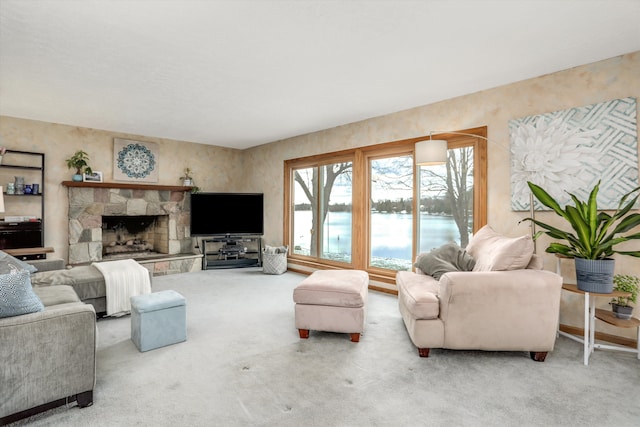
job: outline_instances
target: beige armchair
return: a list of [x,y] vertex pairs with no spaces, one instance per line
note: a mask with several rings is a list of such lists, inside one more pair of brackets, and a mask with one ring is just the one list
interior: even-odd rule
[[478,231],[466,249],[477,262],[473,271],[453,271],[442,274],[438,280],[418,269],[414,272],[398,271],[396,278],[398,289],[399,308],[410,338],[422,357],[428,357],[430,348],[502,351],[527,351],[535,361],[544,361],[548,351],[553,350],[557,333],[562,278],[556,274],[542,269],[542,258],[533,255],[533,244],[529,236],[514,239],[503,237],[486,227]]

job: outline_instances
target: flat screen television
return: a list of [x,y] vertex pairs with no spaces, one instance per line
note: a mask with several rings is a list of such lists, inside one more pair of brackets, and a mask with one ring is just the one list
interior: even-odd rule
[[191,235],[196,236],[221,235],[263,235],[263,193],[191,193]]

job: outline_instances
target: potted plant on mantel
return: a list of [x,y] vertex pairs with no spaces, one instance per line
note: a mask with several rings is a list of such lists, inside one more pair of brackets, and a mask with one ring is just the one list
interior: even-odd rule
[[614,316],[623,319],[630,319],[634,308],[629,303],[630,301],[636,304],[639,289],[640,287],[640,280],[638,277],[627,275],[616,274],[613,278],[613,289],[624,292],[628,292],[632,295],[628,297],[616,297],[611,300],[612,309]]
[[179,178],[183,182],[183,186],[192,186],[193,184],[193,179],[191,175],[192,171],[188,166],[184,170],[184,175]]
[[615,261],[611,256],[615,253],[637,257],[640,257],[640,251],[618,251],[613,248],[617,245],[630,240],[640,239],[640,233],[621,235],[640,225],[640,213],[629,213],[638,198],[638,194],[626,204],[627,199],[640,188],[637,187],[622,197],[617,208],[612,215],[602,211],[598,211],[596,199],[601,181],[597,182],[585,203],[569,192],[575,206],[567,205],[564,209],[544,190],[531,182],[527,183],[535,197],[543,204],[567,221],[575,233],[568,232],[531,218],[526,218],[522,221],[531,221],[546,230],[537,232],[533,239],[545,234],[555,239],[563,240],[567,243],[552,242],[545,252],[559,254],[575,259],[576,276],[578,289],[588,292],[611,293],[613,289],[613,280]]
[[83,181],[83,173],[92,174],[92,169],[88,164],[89,158],[87,153],[79,149],[73,156],[66,160],[66,163],[69,169],[76,169],[76,173],[72,177],[72,181]]

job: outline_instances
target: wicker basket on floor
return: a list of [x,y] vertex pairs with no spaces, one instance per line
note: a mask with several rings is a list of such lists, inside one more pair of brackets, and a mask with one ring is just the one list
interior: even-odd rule
[[263,253],[262,263],[263,267],[263,273],[268,274],[284,274],[287,270],[287,253]]

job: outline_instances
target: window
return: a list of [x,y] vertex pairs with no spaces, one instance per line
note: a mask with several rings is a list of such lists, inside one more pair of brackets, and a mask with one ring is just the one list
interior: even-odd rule
[[369,176],[370,180],[370,222],[369,239],[370,245],[369,266],[395,270],[411,270],[413,255],[412,245],[413,239],[413,174],[414,168],[412,155],[399,156],[371,159]]
[[[285,161],[285,243],[291,247],[290,263],[316,268],[331,267],[360,269],[368,271],[372,279],[394,283],[396,270],[411,270],[416,255],[453,240],[465,247],[472,233],[486,223],[486,139],[452,133],[436,136],[448,140],[448,161],[445,165],[418,167],[414,166],[413,155],[415,143],[428,137],[416,138],[304,158]],[[460,131],[468,134],[486,136],[486,127]]]
[[293,224],[292,245],[294,254],[313,257],[347,263],[351,262],[352,234],[352,194],[351,181],[352,161],[343,162],[292,169],[294,183],[293,200]]
[[473,228],[474,149],[472,145],[447,150],[447,163],[443,165],[421,166],[419,188],[420,199],[418,221],[418,252],[425,252],[441,246],[448,242],[454,241],[462,247],[466,247]]

